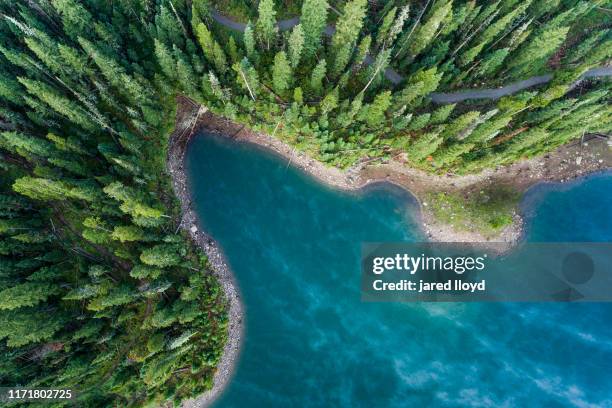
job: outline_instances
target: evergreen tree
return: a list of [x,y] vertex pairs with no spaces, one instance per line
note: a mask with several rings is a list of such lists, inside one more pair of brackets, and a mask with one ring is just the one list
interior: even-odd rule
[[431,115],[430,123],[435,124],[441,124],[445,122],[448,118],[456,106],[456,104],[447,104],[449,105],[444,105],[434,111]]
[[387,91],[377,95],[372,103],[362,108],[361,119],[365,121],[370,127],[377,127],[381,126],[385,119],[385,113],[391,104],[391,91]]
[[171,53],[168,49],[163,43],[156,39],[155,40],[155,54],[157,58],[158,63],[160,66],[161,70],[168,78],[172,79],[176,79],[175,62]]
[[327,20],[328,4],[327,0],[304,0],[302,7],[300,22],[304,32],[304,46],[303,57],[306,61],[312,58],[321,45],[321,37],[325,28]]
[[326,59],[321,59],[314,68],[312,72],[310,81],[310,85],[313,90],[318,93],[323,89],[323,80],[325,77],[327,68]]
[[26,78],[18,78],[19,82],[24,85],[28,92],[37,97],[44,102],[59,114],[64,116],[85,129],[91,131],[97,128],[97,126],[84,109],[76,103],[64,96],[60,94],[53,88],[44,83]]
[[334,57],[332,66],[330,72],[333,76],[337,76],[341,74],[348,63],[356,43],[363,24],[366,10],[367,0],[351,0],[345,5],[343,14],[339,19],[336,25],[336,30],[332,38],[331,52]]
[[243,39],[244,41],[247,57],[252,60],[256,60],[256,54],[254,30],[250,21],[246,26]]
[[416,131],[420,130],[424,128],[428,125],[430,121],[431,115],[430,113],[424,113],[413,118],[410,123],[408,127],[408,130],[412,131]]
[[463,53],[460,58],[460,65],[464,66],[473,61],[473,60],[484,48],[488,44],[512,22],[519,15],[523,13],[530,3],[526,2],[510,11],[506,15],[489,25],[477,38],[478,43]]
[[289,63],[285,51],[281,51],[276,54],[274,60],[274,64],[272,69],[273,73],[273,83],[275,91],[282,95],[289,87],[292,77],[291,67]]
[[196,28],[196,31],[200,45],[206,58],[213,64],[218,72],[223,73],[226,71],[227,65],[227,59],[223,50],[219,44],[213,39],[212,34],[204,24],[200,23]]
[[89,11],[75,0],[51,0],[51,3],[62,19],[63,27],[64,32],[74,40],[77,40],[78,36],[88,33],[88,31],[93,25],[93,17]]
[[320,107],[321,112],[325,115],[332,111],[338,107],[339,97],[339,93],[337,88],[335,88],[325,96],[321,102]]
[[147,265],[156,266],[161,268],[178,265],[181,261],[181,254],[180,248],[175,245],[167,244],[161,244],[145,250],[141,253],[140,260]]
[[295,69],[297,68],[300,62],[302,52],[304,45],[304,33],[301,24],[299,24],[294,27],[288,40],[288,53],[292,68]]
[[410,160],[414,162],[419,162],[421,161],[436,151],[439,145],[442,143],[443,139],[435,132],[426,133],[418,137],[413,143],[408,146],[407,150],[407,154]]
[[544,29],[539,33],[527,44],[522,47],[506,66],[512,70],[515,77],[520,77],[524,75],[537,73],[539,69],[543,66],[547,59],[551,55],[555,52],[565,39],[570,27],[558,27],[560,28]]
[[502,65],[509,53],[509,48],[503,48],[493,52],[484,58],[478,67],[475,74],[476,77],[486,77],[491,75],[497,72]]
[[397,7],[393,7],[384,17],[381,23],[376,36],[376,44],[380,47],[385,43],[392,25],[395,19],[397,11]]
[[435,4],[426,21],[415,30],[408,47],[409,55],[414,58],[424,50],[430,43],[440,26],[442,22],[451,10],[452,6],[452,1],[442,1]]
[[355,58],[355,62],[357,66],[361,66],[364,62],[370,51],[372,39],[371,35],[366,35],[368,36],[363,37],[358,45],[356,54]]
[[241,62],[233,65],[233,69],[237,74],[237,81],[248,93],[251,98],[255,100],[258,93],[259,87],[259,81],[257,72],[252,66],[248,59],[244,58]]
[[401,33],[404,27],[405,23],[409,17],[409,13],[410,9],[409,5],[404,5],[401,10],[399,14],[395,20],[388,33],[385,39],[381,39],[381,46],[386,47],[391,47],[400,33]]
[[261,41],[265,46],[267,50],[270,50],[273,41],[277,31],[275,18],[276,12],[274,9],[274,0],[260,0],[258,8],[258,14],[259,14],[256,26],[258,35]]

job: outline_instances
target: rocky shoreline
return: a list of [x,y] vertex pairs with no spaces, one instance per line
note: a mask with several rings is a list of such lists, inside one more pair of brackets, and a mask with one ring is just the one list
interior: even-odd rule
[[496,236],[485,236],[475,228],[458,231],[447,225],[436,220],[429,208],[425,198],[428,193],[437,192],[459,193],[465,195],[492,186],[506,185],[517,191],[523,192],[536,183],[551,181],[564,183],[579,177],[612,167],[612,151],[606,144],[599,140],[589,143],[564,146],[542,157],[522,161],[511,165],[488,170],[472,175],[437,175],[405,166],[401,158],[374,165],[366,161],[359,163],[345,171],[324,164],[293,148],[281,140],[272,136],[250,130],[244,126],[212,114],[208,113],[200,116],[193,131],[201,129],[229,137],[239,142],[254,143],[278,154],[287,160],[290,165],[300,168],[320,181],[333,187],[352,191],[361,189],[369,184],[383,181],[394,184],[408,191],[417,199],[420,209],[420,220],[429,240],[443,242],[504,242],[512,245],[519,241],[523,234],[523,219],[517,208],[513,215],[513,223],[503,229]]
[[197,216],[192,206],[191,196],[188,187],[184,166],[184,156],[190,139],[193,134],[199,115],[205,111],[195,104],[188,108],[189,103],[182,98],[177,114],[176,127],[170,138],[168,148],[167,169],[172,178],[175,193],[180,202],[182,213],[180,228],[184,229],[195,243],[204,251],[213,272],[218,279],[228,302],[228,340],[224,348],[223,354],[214,377],[213,387],[205,393],[182,404],[184,408],[206,407],[219,397],[231,378],[240,352],[244,329],[243,318],[243,307],[238,286],[222,251],[216,242],[204,231],[200,230]]
[[218,277],[229,301],[229,326],[228,341],[211,390],[204,394],[183,404],[185,408],[207,406],[220,395],[231,376],[239,353],[243,329],[243,310],[237,285],[220,248],[210,236],[198,229],[197,217],[192,208],[183,165],[185,152],[191,137],[201,130],[229,137],[238,142],[253,143],[281,156],[287,160],[287,164],[301,169],[325,184],[340,189],[354,191],[380,181],[394,184],[410,192],[416,199],[420,208],[420,220],[429,240],[441,242],[487,242],[506,243],[508,248],[520,241],[524,232],[524,221],[517,207],[513,215],[513,223],[502,230],[495,237],[485,236],[475,229],[458,231],[450,226],[436,220],[423,198],[430,192],[454,192],[466,194],[494,185],[507,185],[521,192],[540,182],[565,182],[612,167],[612,151],[606,144],[599,142],[564,146],[542,157],[523,161],[472,175],[436,175],[405,166],[401,158],[374,165],[364,161],[344,171],[324,164],[293,148],[278,138],[251,130],[244,126],[215,115],[187,98],[179,97],[176,127],[169,144],[168,167],[183,213],[182,227],[187,230],[192,238],[207,254],[214,272]]

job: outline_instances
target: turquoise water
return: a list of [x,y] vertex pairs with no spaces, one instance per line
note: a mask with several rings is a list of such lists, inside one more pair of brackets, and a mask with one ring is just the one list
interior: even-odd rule
[[[359,250],[361,241],[415,241],[423,238],[415,219],[416,207],[411,196],[399,189],[382,185],[356,195],[328,189],[290,166],[282,159],[250,145],[237,144],[214,137],[198,137],[192,142],[187,157],[187,169],[192,187],[194,204],[204,228],[220,243],[239,282],[246,310],[246,330],[244,346],[233,379],[216,406],[221,407],[401,407],[446,406],[451,407],[612,406],[612,304],[405,304],[360,302]],[[612,176],[599,176],[562,191],[550,191],[556,187],[537,188],[528,195],[533,208],[529,215],[528,239],[537,241],[570,240],[612,241]]]

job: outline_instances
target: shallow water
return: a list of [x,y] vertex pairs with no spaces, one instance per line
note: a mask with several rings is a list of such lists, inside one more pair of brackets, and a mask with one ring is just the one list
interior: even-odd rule
[[[412,196],[398,188],[382,185],[359,194],[329,189],[288,165],[285,160],[251,145],[238,144],[215,137],[198,137],[192,142],[187,155],[187,169],[192,188],[194,205],[204,227],[220,243],[238,280],[246,310],[245,341],[234,378],[216,406],[225,407],[349,406],[353,407],[460,406],[494,407],[511,406],[612,406],[612,304],[405,304],[360,302],[359,250],[361,241],[416,241],[424,238],[415,219],[416,207]],[[553,186],[537,187],[528,194],[528,240],[539,241],[569,240],[612,241],[612,176],[595,176],[562,192]]]

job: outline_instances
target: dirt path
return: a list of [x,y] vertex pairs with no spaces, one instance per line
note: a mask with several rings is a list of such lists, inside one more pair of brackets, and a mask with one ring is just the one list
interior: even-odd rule
[[[546,75],[536,76],[498,88],[466,90],[449,93],[441,93],[435,92],[430,94],[431,99],[434,103],[441,104],[455,103],[472,99],[497,99],[520,91],[531,87],[549,82],[553,77],[551,73]],[[234,21],[230,18],[221,14],[217,10],[212,10],[211,15],[216,22],[226,27],[236,31],[244,32],[246,24]],[[612,76],[612,67],[602,67],[591,69],[584,74],[581,79],[595,77]],[[390,67],[385,70],[385,76],[392,84],[397,85],[403,81],[404,77]],[[300,21],[298,17],[279,21],[277,25],[281,31],[286,31],[297,25]],[[325,35],[330,36],[334,35],[335,29],[332,25],[327,25],[324,31]],[[374,57],[367,55],[364,62],[368,65],[374,62]]]

